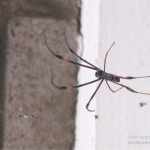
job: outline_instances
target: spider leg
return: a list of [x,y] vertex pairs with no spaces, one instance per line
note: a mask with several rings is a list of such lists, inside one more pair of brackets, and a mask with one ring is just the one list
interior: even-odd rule
[[81,60],[90,65],[91,66],[93,66],[95,68],[100,69],[89,62],[82,58],[76,53],[71,49],[67,41],[66,34],[66,27],[65,29],[65,33],[64,31],[65,36],[65,40],[68,48],[71,52],[72,53]]
[[77,65],[91,69],[96,70],[98,69],[92,67],[81,64],[77,63],[78,62],[74,62],[65,58],[61,56],[56,54],[51,50],[46,41],[46,37],[44,35],[45,43],[50,52],[56,57],[67,62],[69,62],[75,65]]
[[136,77],[128,76],[126,77],[121,77],[119,78],[126,79],[133,79],[142,78],[146,78],[150,77],[150,76],[142,76]]
[[126,86],[122,84],[121,84],[111,81],[112,82],[123,87],[124,87],[131,92],[140,94],[149,95],[150,95],[149,93],[145,93],[136,91],[127,86]]
[[96,80],[89,82],[79,85],[75,86],[64,86],[60,87],[54,84],[53,79],[53,77],[51,81],[54,86],[60,89],[68,89],[77,88],[88,85],[89,84],[91,84],[100,80],[100,78]]
[[116,90],[112,90],[112,89],[108,83],[107,80],[105,80],[107,84],[107,85],[112,92],[114,93],[122,89],[123,87],[120,88]]
[[104,71],[105,73],[106,62],[107,56],[112,47],[115,43],[114,41],[111,46],[107,52],[105,56],[104,63]]
[[91,112],[94,112],[96,110],[89,110],[88,108],[91,101],[100,87],[104,79],[103,78],[95,91],[88,102],[86,106],[86,109]]

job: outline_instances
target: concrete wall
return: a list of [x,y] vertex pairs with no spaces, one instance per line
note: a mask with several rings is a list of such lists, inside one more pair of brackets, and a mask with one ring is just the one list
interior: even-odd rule
[[[77,84],[76,76],[78,67],[62,61],[56,58],[47,48],[44,41],[44,35],[46,35],[47,42],[53,51],[71,60],[77,61],[73,54],[71,54],[66,45],[64,38],[64,28],[67,27],[67,37],[70,46],[76,51],[77,47],[76,39],[77,35],[79,22],[77,17],[79,10],[75,4],[68,1],[54,1],[50,0],[38,1],[33,0],[31,1],[2,1],[1,4],[1,18],[0,35],[1,51],[0,68],[1,66],[0,76],[1,80],[0,85],[1,90],[0,94],[1,98],[0,107],[5,115],[1,115],[1,122],[0,149],[72,149],[74,142],[74,122],[77,90],[72,90],[62,91],[54,87],[51,83],[51,78],[54,77],[54,82],[59,85],[72,85]],[[30,118],[27,119],[16,117],[21,114],[27,114],[45,118],[48,120],[40,118],[36,119]]]

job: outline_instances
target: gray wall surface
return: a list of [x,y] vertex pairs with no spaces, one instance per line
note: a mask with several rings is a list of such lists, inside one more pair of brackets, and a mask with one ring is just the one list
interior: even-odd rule
[[[78,67],[56,58],[47,48],[44,41],[44,35],[46,36],[47,42],[50,47],[54,52],[71,60],[77,61],[76,57],[69,51],[66,45],[64,37],[64,32],[65,26],[68,41],[71,48],[76,51],[77,47],[76,39],[77,35],[79,22],[77,17],[79,10],[76,4],[66,0],[62,2],[58,0],[53,1],[49,0],[39,1],[32,0],[28,1],[1,1],[0,32],[0,95],[1,99],[0,104],[1,114],[3,111],[5,115],[0,115],[1,119],[0,120],[0,149],[72,149],[74,142],[74,121],[76,110],[75,110],[77,98],[76,99],[77,91],[75,90],[59,90],[51,84],[51,78],[54,77],[54,82],[58,85],[74,85],[78,83],[76,79]],[[23,114],[34,115],[40,117],[36,119],[29,117],[28,119],[16,117]],[[46,118],[46,120],[41,118]]]

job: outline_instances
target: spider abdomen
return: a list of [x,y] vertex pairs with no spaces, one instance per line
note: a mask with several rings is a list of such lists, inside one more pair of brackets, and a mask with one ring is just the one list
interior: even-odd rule
[[97,70],[95,74],[96,77],[99,78],[103,78],[109,81],[120,82],[120,77],[109,73],[107,73],[101,70]]
[[120,82],[120,77],[118,76],[116,76],[112,74],[107,73],[105,76],[105,79],[110,81],[119,82]]

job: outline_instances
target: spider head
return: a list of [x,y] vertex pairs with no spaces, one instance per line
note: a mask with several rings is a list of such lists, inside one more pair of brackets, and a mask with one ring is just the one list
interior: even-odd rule
[[98,78],[102,77],[103,73],[103,71],[101,70],[97,70],[95,74],[96,77]]

